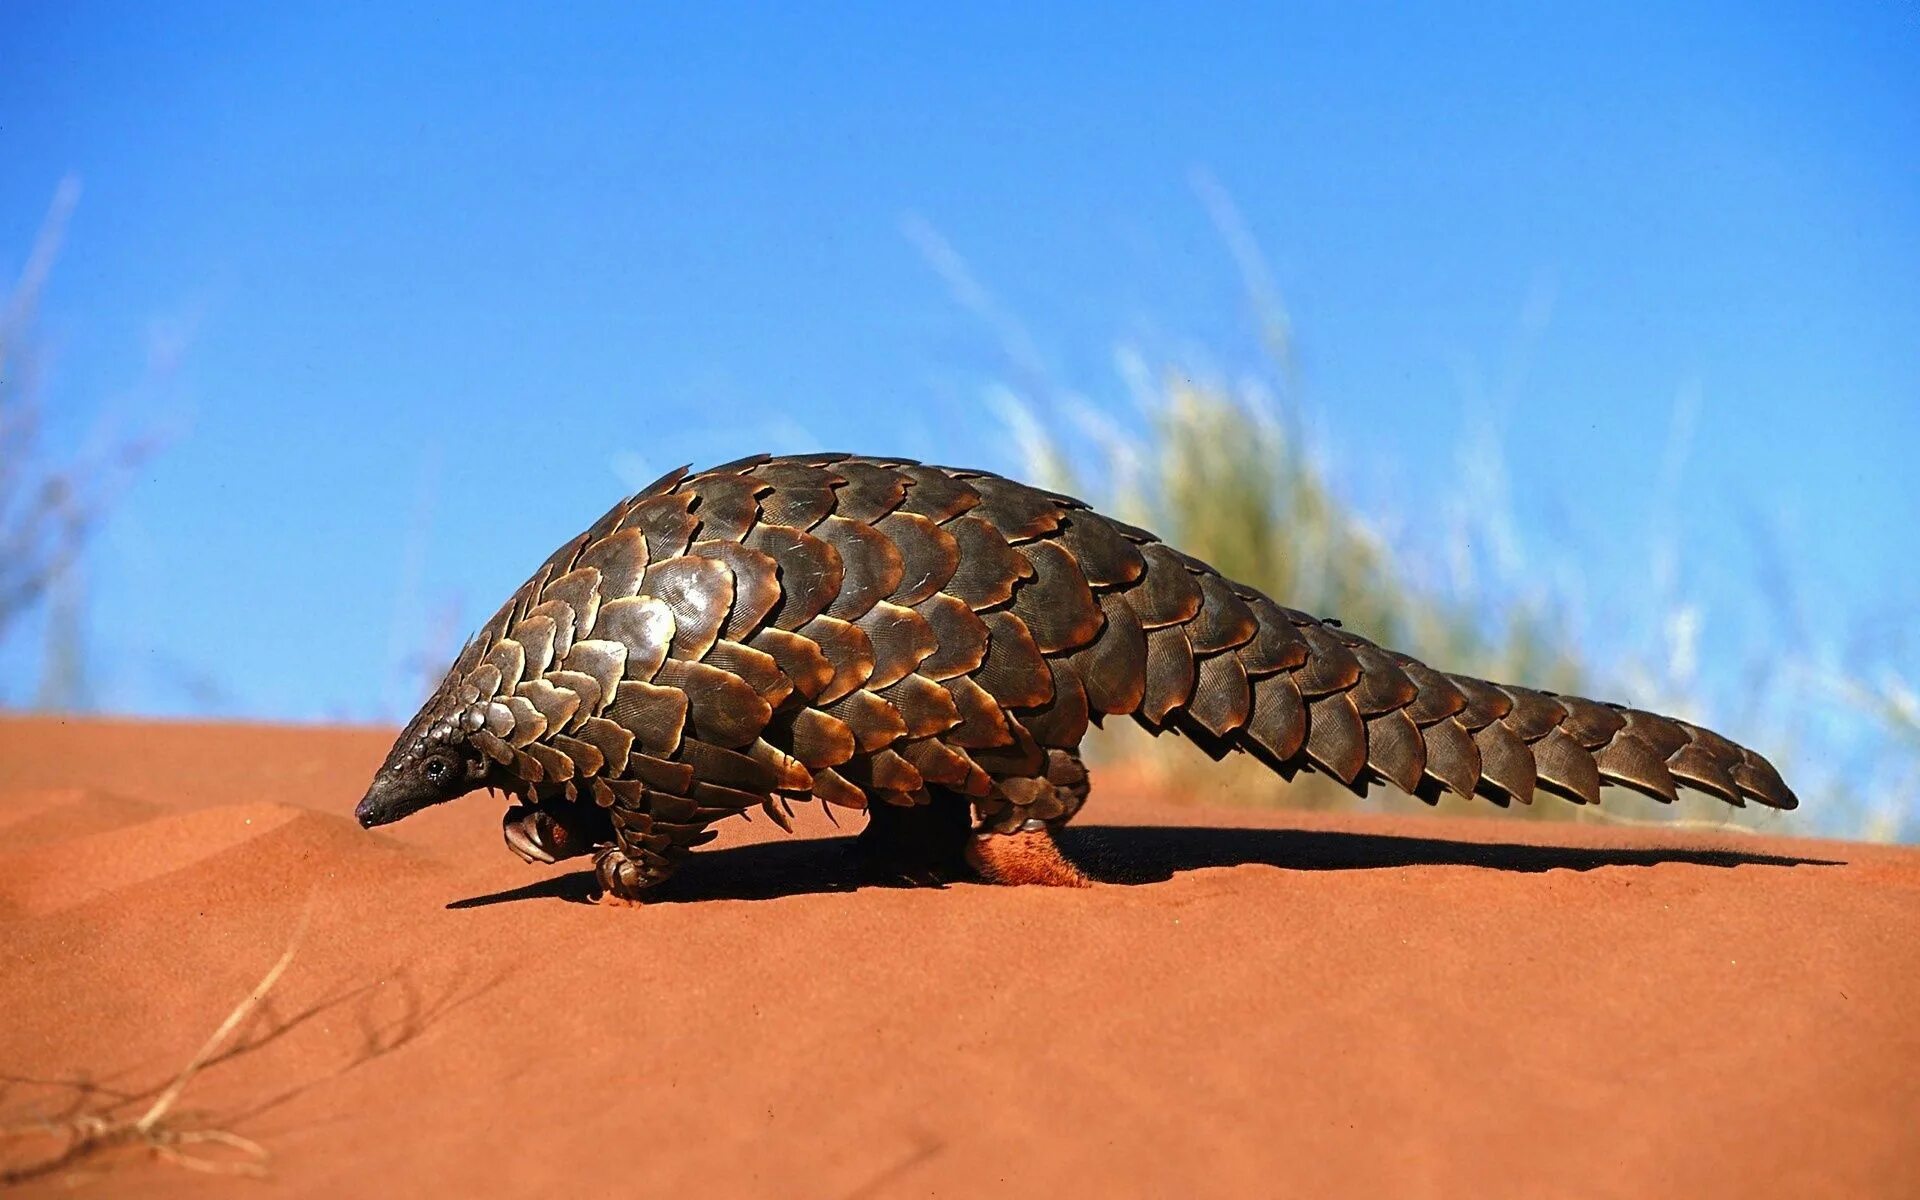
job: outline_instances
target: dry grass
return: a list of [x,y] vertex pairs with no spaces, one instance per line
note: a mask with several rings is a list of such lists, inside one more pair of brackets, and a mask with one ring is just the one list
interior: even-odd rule
[[[81,630],[85,596],[76,574],[82,550],[135,468],[155,453],[160,440],[153,434],[128,435],[98,424],[80,450],[63,458],[50,450],[45,440],[46,408],[40,392],[44,365],[36,324],[40,301],[64,241],[66,227],[80,196],[77,179],[62,180],[16,281],[0,301],[0,644],[17,629],[23,619],[52,596],[56,600],[46,626],[46,656],[38,701],[41,707],[80,708],[85,695]],[[0,681],[0,700],[19,700],[7,694],[6,681]]]
[[[1173,369],[1153,378],[1136,369],[1134,393],[1145,418],[1143,432],[1128,433],[1094,409],[1068,410],[1073,429],[1060,431],[1007,391],[999,399],[1035,477],[1111,510],[1297,608],[1341,619],[1351,629],[1449,670],[1561,692],[1624,700],[1736,732],[1772,756],[1808,802],[1798,815],[1733,808],[1687,793],[1676,808],[1615,788],[1598,809],[1546,797],[1507,814],[1538,819],[1683,823],[1714,827],[1799,828],[1886,841],[1920,834],[1920,700],[1906,676],[1884,661],[1874,675],[1839,667],[1835,648],[1761,632],[1725,669],[1762,700],[1732,715],[1716,706],[1691,662],[1700,633],[1699,607],[1675,598],[1664,613],[1650,597],[1648,653],[1612,646],[1601,652],[1581,636],[1570,603],[1533,582],[1572,574],[1524,553],[1503,566],[1483,549],[1510,537],[1510,514],[1466,506],[1454,519],[1435,521],[1422,512],[1366,518],[1328,482],[1333,473],[1311,455],[1264,389],[1207,381]],[[1230,767],[1228,793],[1256,802],[1339,808],[1360,804],[1399,812],[1422,807],[1391,788],[1375,787],[1365,801],[1310,775],[1288,784],[1270,778],[1255,764]],[[1219,770],[1170,738],[1151,740],[1128,726],[1106,734],[1096,752],[1141,761],[1177,786],[1206,780],[1217,791]],[[1444,530],[1442,546],[1397,547],[1386,529]],[[1424,577],[1404,565],[1437,555],[1465,567]],[[1498,815],[1485,803],[1448,797],[1441,806],[1467,815]]]
[[[269,1155],[264,1146],[225,1129],[195,1125],[179,1116],[175,1108],[188,1087],[268,995],[293,961],[300,936],[297,931],[292,942],[254,988],[236,1005],[186,1065],[139,1116],[121,1119],[86,1111],[61,1119],[26,1123],[0,1129],[0,1137],[11,1139],[43,1138],[60,1140],[61,1147],[49,1155],[0,1173],[0,1185],[18,1184],[68,1171],[100,1153],[117,1148],[145,1149],[165,1163],[202,1173],[263,1176]],[[218,1147],[232,1152],[230,1157],[210,1158],[195,1148]]]
[[[1543,819],[1678,823],[1817,832],[1882,840],[1920,839],[1920,670],[1897,654],[1920,637],[1860,635],[1826,622],[1714,631],[1735,648],[1703,673],[1697,654],[1706,632],[1705,607],[1660,570],[1684,557],[1679,545],[1646,546],[1655,579],[1634,619],[1581,620],[1593,597],[1581,582],[1578,545],[1543,553],[1520,538],[1495,429],[1456,449],[1456,482],[1475,481],[1472,493],[1428,496],[1425,509],[1364,513],[1337,485],[1333,454],[1310,449],[1291,396],[1293,329],[1255,244],[1223,191],[1203,177],[1197,188],[1241,274],[1266,358],[1239,375],[1188,366],[1200,353],[1155,364],[1129,344],[1116,352],[1124,400],[1098,404],[1045,378],[1032,339],[971,275],[961,256],[924,225],[914,235],[959,300],[999,334],[1007,368],[988,394],[1020,448],[1024,473],[1146,528],[1293,607],[1341,619],[1348,628],[1452,672],[1636,704],[1726,731],[1768,753],[1803,797],[1797,814],[1734,808],[1686,792],[1676,807],[1613,788],[1598,809],[1546,797],[1509,815]],[[1364,801],[1312,775],[1287,785],[1242,759],[1222,772],[1175,738],[1152,740],[1129,724],[1095,737],[1093,752],[1137,761],[1179,785],[1194,784],[1253,803],[1407,810],[1424,806],[1390,788],[1376,786]],[[1777,614],[1802,611],[1791,591],[1800,574],[1776,547],[1755,569],[1754,589]],[[1691,409],[1685,396],[1676,404],[1670,473],[1679,474]],[[1440,805],[1463,815],[1500,815],[1491,804],[1448,797]]]

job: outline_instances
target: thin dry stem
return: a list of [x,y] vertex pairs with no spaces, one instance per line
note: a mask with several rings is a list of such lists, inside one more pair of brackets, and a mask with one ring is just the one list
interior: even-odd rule
[[[65,1136],[67,1145],[51,1158],[0,1173],[0,1185],[16,1184],[63,1170],[98,1152],[117,1146],[145,1147],[161,1160],[183,1168],[213,1174],[264,1175],[269,1152],[257,1142],[225,1129],[180,1127],[168,1118],[191,1082],[275,986],[293,960],[308,919],[303,915],[285,951],[243,1000],[235,1006],[189,1062],[141,1115],[131,1120],[108,1118],[96,1113],[84,1113],[59,1122],[41,1122],[0,1129],[0,1137]],[[187,1153],[182,1146],[219,1145],[242,1155],[239,1161],[224,1161]]]

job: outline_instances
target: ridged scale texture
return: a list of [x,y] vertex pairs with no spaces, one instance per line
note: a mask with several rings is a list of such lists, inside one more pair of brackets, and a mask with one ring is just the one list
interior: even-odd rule
[[1796,799],[1765,759],[1705,729],[1629,708],[1445,674],[1235,583],[1144,531],[1101,516],[1079,501],[981,472],[837,455],[747,459],[695,475],[677,470],[619,505],[549,558],[465,648],[422,721],[460,729],[504,770],[510,789],[539,803],[595,803],[607,809],[636,883],[663,876],[714,820],[759,807],[784,824],[796,797],[849,808],[925,803],[936,787],[970,796],[983,829],[1066,820],[1087,794],[1076,749],[1090,723],[1115,713],[1192,738],[1215,757],[1249,751],[1286,775],[1311,767],[1357,790],[1381,780],[1432,801],[1445,791],[1527,803],[1539,788],[1580,803],[1597,803],[1602,783],[1620,784],[1670,802],[1683,784],[1733,803],[1792,808]]

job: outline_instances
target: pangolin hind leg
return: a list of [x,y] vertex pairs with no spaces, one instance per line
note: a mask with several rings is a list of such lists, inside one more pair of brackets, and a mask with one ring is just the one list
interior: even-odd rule
[[1061,887],[1086,887],[1090,881],[1061,851],[1050,828],[1042,821],[1032,819],[1010,832],[982,831],[973,835],[966,849],[966,860],[984,881],[1003,885],[1031,885]]
[[931,803],[907,806],[875,801],[868,808],[868,824],[856,840],[863,877],[872,883],[936,885],[967,876],[968,868],[963,851],[970,833],[969,807],[965,798],[941,789],[929,789]]
[[1055,834],[1078,812],[1089,792],[1088,773],[1075,750],[1047,749],[1043,775],[996,780],[993,796],[977,805],[981,822],[966,846],[966,860],[984,880],[997,884],[1072,887],[1088,886],[1089,878],[1062,853]]

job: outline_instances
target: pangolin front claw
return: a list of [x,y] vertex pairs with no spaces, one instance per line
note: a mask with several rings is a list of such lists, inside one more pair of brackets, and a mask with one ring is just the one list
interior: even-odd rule
[[589,853],[595,844],[591,832],[582,828],[586,820],[566,821],[558,820],[548,810],[515,805],[503,816],[502,827],[503,837],[509,849],[529,864],[552,864],[564,859]]

